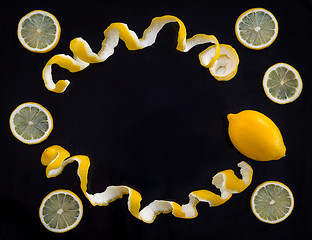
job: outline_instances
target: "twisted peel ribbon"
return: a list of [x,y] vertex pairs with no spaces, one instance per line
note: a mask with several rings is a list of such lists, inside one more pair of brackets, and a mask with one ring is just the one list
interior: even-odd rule
[[186,29],[183,22],[175,16],[167,15],[160,17],[155,17],[148,28],[143,32],[143,37],[139,39],[135,32],[129,29],[127,25],[123,23],[111,23],[104,32],[104,38],[101,49],[98,53],[94,53],[88,43],[81,38],[75,38],[70,43],[70,49],[73,54],[73,58],[68,55],[60,54],[53,56],[46,64],[42,71],[42,75],[46,88],[51,91],[58,93],[64,92],[71,81],[67,80],[60,80],[54,83],[52,76],[52,65],[55,64],[72,72],[78,72],[88,67],[90,63],[98,63],[103,62],[113,54],[115,48],[120,40],[124,41],[126,47],[130,50],[138,50],[150,46],[155,42],[158,32],[168,23],[176,22],[179,26],[176,50],[183,52],[187,52],[196,45],[210,43],[214,44],[199,54],[199,60],[201,65],[209,69],[212,75],[218,80],[223,81],[227,81],[233,78],[236,74],[239,61],[238,56],[234,48],[228,45],[220,44],[215,36],[203,34],[197,34],[187,40],[186,35]]
[[229,200],[234,193],[239,193],[246,189],[250,184],[252,180],[253,171],[250,165],[243,161],[237,164],[240,168],[240,174],[242,175],[242,179],[237,178],[232,169],[222,171],[216,174],[213,178],[212,183],[216,188],[220,190],[221,194],[219,195],[207,190],[200,190],[194,191],[189,194],[189,201],[187,204],[181,205],[173,201],[159,200],[155,200],[141,210],[140,211],[142,198],[139,192],[127,186],[108,186],[104,192],[92,194],[87,192],[88,173],[90,164],[90,158],[84,155],[70,156],[70,153],[61,146],[53,145],[44,150],[41,159],[42,164],[46,167],[46,175],[48,178],[55,177],[61,173],[66,165],[75,161],[78,163],[78,168],[77,173],[80,179],[81,184],[80,186],[83,192],[92,205],[105,206],[126,194],[128,194],[128,208],[133,216],[147,223],[152,223],[158,214],[163,213],[172,213],[175,217],[188,219],[189,218],[195,218],[198,214],[195,206],[200,202],[207,202],[211,206],[218,206]]

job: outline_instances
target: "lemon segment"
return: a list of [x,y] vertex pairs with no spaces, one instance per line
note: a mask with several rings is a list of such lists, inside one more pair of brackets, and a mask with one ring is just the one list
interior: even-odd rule
[[11,114],[9,121],[10,128],[13,135],[19,140],[24,143],[29,144],[37,144],[45,140],[50,134],[53,128],[53,120],[51,115],[49,111],[38,103],[31,102],[27,102],[18,106]]
[[48,194],[43,200],[40,206],[39,211],[39,216],[42,223],[47,229],[53,232],[57,233],[61,233],[66,232],[76,227],[79,223],[82,217],[83,213],[83,206],[81,201],[77,195],[72,192],[68,190],[57,190]]
[[278,128],[272,120],[263,114],[257,111],[251,110],[245,110],[235,114],[228,114],[227,119],[228,117],[229,125],[228,130],[229,136],[234,146],[244,155],[254,160],[263,161],[277,160],[285,156],[286,150],[280,130]]
[[23,46],[30,51],[38,53],[43,53],[47,52],[51,50],[56,46],[58,42],[60,37],[61,29],[58,21],[54,15],[45,11],[40,10],[36,10],[27,14],[19,21],[17,33],[19,40]]
[[262,221],[266,223],[275,224],[281,222],[287,218],[291,213],[294,207],[294,199],[293,195],[291,191],[287,186],[282,183],[274,181],[268,181],[259,185],[254,191],[252,195],[250,204],[251,204],[252,211],[257,218]]
[[277,63],[269,68],[264,75],[263,80],[263,86],[265,93],[269,99],[276,103],[280,104],[284,104],[292,102],[296,100],[300,95],[302,91],[303,87],[302,80],[298,71],[294,68],[288,64],[284,63]]
[[239,16],[236,22],[235,27],[235,33],[239,41],[245,46],[251,49],[259,50],[267,47],[271,45],[275,40],[278,34],[278,23],[276,19],[272,13],[265,9],[261,8],[253,8],[246,11]]
[[211,206],[217,206],[221,205],[227,201],[232,197],[232,194],[239,193],[246,189],[250,185],[253,175],[253,171],[250,165],[243,161],[237,164],[243,179],[239,179],[232,170],[227,170],[217,173],[213,178],[212,183],[216,188],[220,190],[220,195],[204,189],[194,191],[189,194],[189,203],[181,205],[173,201],[159,200],[155,200],[140,210],[142,197],[140,193],[132,188],[123,185],[119,186],[108,186],[105,191],[98,193],[91,194],[87,192],[88,174],[90,162],[88,156],[82,155],[70,156],[68,151],[60,146],[54,145],[44,150],[41,160],[42,164],[46,166],[46,175],[48,178],[57,176],[61,173],[67,164],[76,161],[78,164],[78,169],[77,173],[81,182],[80,186],[86,197],[93,206],[106,206],[110,203],[118,199],[123,197],[123,195],[128,195],[128,210],[133,216],[146,223],[152,223],[159,214],[172,212],[175,217],[188,219],[195,218],[198,214],[195,206],[200,202],[207,202]]

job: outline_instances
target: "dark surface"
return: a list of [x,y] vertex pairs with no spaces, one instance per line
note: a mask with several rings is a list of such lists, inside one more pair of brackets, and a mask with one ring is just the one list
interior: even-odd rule
[[[1,104],[1,146],[0,239],[163,239],[297,239],[306,240],[311,239],[311,206],[310,200],[311,173],[310,141],[311,91],[311,40],[310,36],[312,7],[311,1],[298,0],[290,2],[280,1],[255,1],[241,2],[207,1],[199,3],[193,1],[177,4],[161,2],[123,3],[116,1],[109,3],[87,1],[83,3],[69,1],[38,3],[31,1],[11,1],[1,4],[0,15],[2,66],[0,73],[2,83]],[[239,70],[235,78],[228,82],[217,82],[199,62],[197,55],[208,46],[197,46],[185,54],[176,50],[177,24],[167,24],[160,33],[154,45],[143,50],[130,52],[121,41],[113,55],[105,63],[95,64],[76,74],[54,66],[53,79],[70,79],[71,83],[64,94],[50,93],[44,86],[41,73],[44,64],[55,54],[62,53],[71,55],[68,42],[76,37],[83,37],[96,53],[100,49],[104,31],[111,22],[124,22],[140,36],[153,18],[167,14],[175,15],[183,21],[190,37],[197,33],[214,34],[220,43],[231,44],[237,51],[240,58]],[[73,155],[82,154],[91,157],[88,188],[90,192],[100,192],[110,185],[128,185],[142,193],[142,207],[157,199],[173,200],[181,204],[188,203],[188,195],[192,190],[207,189],[219,193],[211,183],[212,177],[221,170],[232,169],[239,175],[238,162],[245,160],[255,169],[252,183],[244,192],[235,195],[222,206],[213,208],[204,203],[198,204],[198,217],[191,220],[177,219],[170,214],[159,215],[153,224],[146,224],[133,217],[127,209],[127,195],[106,207],[93,207],[83,195],[76,171],[76,163],[67,166],[60,176],[48,180],[45,176],[45,167],[41,165],[40,158],[44,149],[55,144],[63,146]],[[273,120],[281,130],[287,150],[287,156],[279,161],[257,162],[244,157],[232,145],[227,134],[227,113],[236,113],[246,109],[252,109],[262,112]],[[84,205],[84,214],[81,222],[74,230],[63,234],[50,233],[41,224],[38,215],[39,204],[49,192],[60,188],[72,190],[80,197]],[[252,193],[256,186],[267,180],[275,180],[285,183],[293,192],[295,199],[295,208],[289,218],[282,223],[271,225],[260,222],[252,213],[249,202]],[[55,15],[60,23],[62,30],[59,44],[50,53],[38,54],[27,51],[19,42],[16,33],[18,20],[27,13],[36,9],[45,10]],[[38,102],[47,108],[53,116],[55,126],[47,140],[38,145],[28,146],[15,139],[10,131],[8,122],[10,114],[18,105],[28,101]],[[237,41],[234,31],[235,21],[241,13],[253,7],[262,7],[271,11],[279,22],[279,33],[277,39],[269,48],[259,51],[247,49]],[[262,87],[262,78],[267,68],[278,62],[286,62],[298,70],[303,80],[303,92],[295,102],[285,105],[275,104],[266,97]]]

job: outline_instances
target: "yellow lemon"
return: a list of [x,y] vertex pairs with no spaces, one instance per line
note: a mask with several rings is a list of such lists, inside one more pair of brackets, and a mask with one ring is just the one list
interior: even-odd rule
[[285,155],[286,150],[280,130],[278,128],[272,120],[263,114],[257,111],[251,110],[245,110],[235,114],[228,114],[227,118],[229,122],[228,132],[231,140],[234,146],[244,155],[252,159],[260,161],[264,161],[277,160],[281,158]]

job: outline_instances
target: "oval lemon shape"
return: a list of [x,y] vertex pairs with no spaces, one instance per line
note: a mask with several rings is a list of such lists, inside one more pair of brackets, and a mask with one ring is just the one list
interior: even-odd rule
[[286,148],[283,141],[283,138],[280,131],[273,121],[269,118],[263,114],[257,111],[251,110],[245,110],[235,114],[228,114],[227,119],[228,117],[229,125],[228,130],[229,136],[234,146],[244,155],[254,160],[263,161],[277,160],[283,157],[286,152]]

